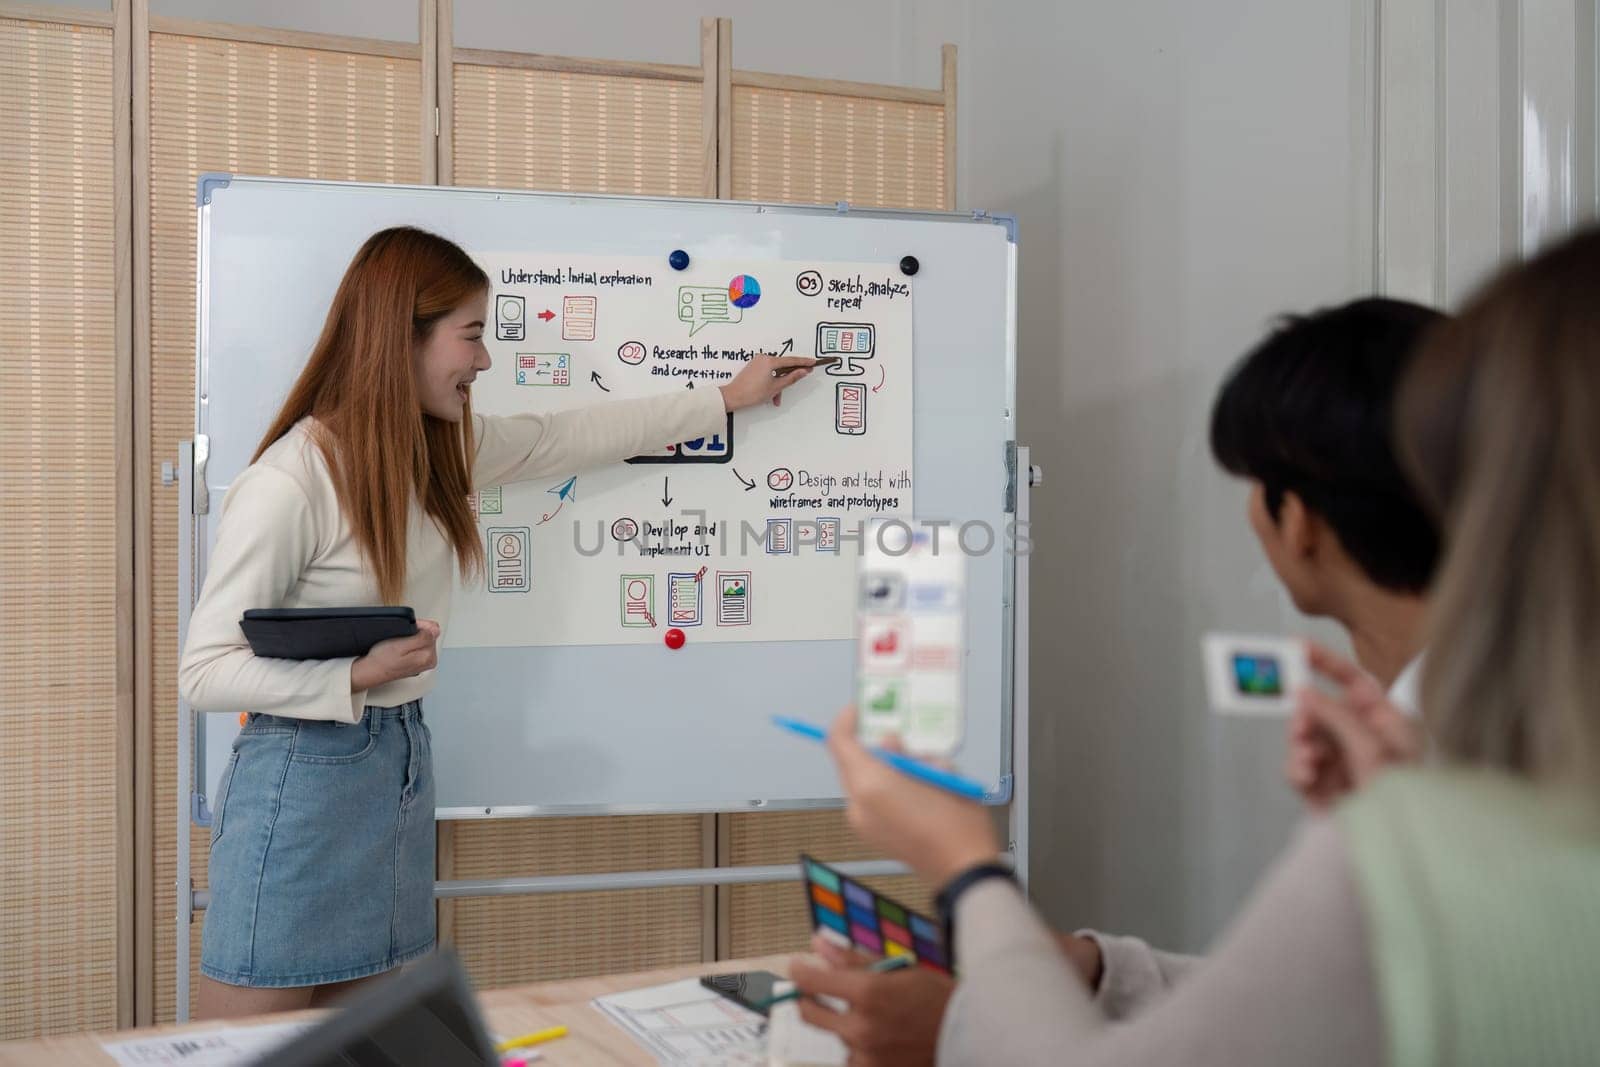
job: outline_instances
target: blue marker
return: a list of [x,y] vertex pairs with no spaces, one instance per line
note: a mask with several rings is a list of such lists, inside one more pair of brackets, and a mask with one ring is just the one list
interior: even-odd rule
[[[903,773],[966,798],[982,802],[988,795],[988,789],[981,783],[924,763],[902,754],[872,747],[869,752]],[[826,732],[813,724],[781,716],[772,716],[774,724],[800,736],[820,742],[826,741]]]

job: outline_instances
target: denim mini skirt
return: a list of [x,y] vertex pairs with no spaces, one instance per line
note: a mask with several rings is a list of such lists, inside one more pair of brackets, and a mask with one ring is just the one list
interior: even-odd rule
[[430,737],[418,702],[392,708],[367,707],[360,723],[347,724],[252,714],[236,739],[215,800],[208,871],[210,898],[203,922],[201,973],[225,984],[253,987],[299,987],[346,981],[390,970],[434,948],[435,796]]

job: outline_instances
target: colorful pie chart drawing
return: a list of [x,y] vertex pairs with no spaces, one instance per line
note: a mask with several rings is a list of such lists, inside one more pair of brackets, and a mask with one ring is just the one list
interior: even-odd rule
[[760,300],[761,292],[759,282],[752,276],[746,274],[735,277],[729,284],[728,290],[730,301],[736,306],[742,309],[747,309],[754,306]]

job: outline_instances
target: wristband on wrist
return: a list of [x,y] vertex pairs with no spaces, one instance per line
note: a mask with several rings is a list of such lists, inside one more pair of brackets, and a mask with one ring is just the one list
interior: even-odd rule
[[947,950],[954,956],[954,911],[960,896],[977,884],[991,879],[998,878],[1016,884],[1015,874],[1010,867],[998,862],[984,862],[968,868],[952,879],[938,894],[935,901],[938,914],[945,931]]

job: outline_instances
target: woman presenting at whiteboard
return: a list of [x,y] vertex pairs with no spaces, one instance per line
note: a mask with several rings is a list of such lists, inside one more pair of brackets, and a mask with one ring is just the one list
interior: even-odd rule
[[[413,228],[376,233],[362,246],[344,275],[310,359],[249,465],[228,491],[205,585],[190,621],[178,682],[185,697],[198,711],[251,710],[218,791],[209,866],[210,900],[203,929],[199,1015],[216,1017],[305,1008],[434,948],[434,789],[429,735],[419,702],[432,687],[440,620],[447,619],[454,579],[482,568],[484,551],[467,500],[475,488],[595,467],[721,430],[728,412],[770,401],[809,373],[811,358],[757,356],[724,386],[554,413],[498,418],[471,414],[470,385],[491,363],[483,338],[490,284],[487,275],[454,243]],[[417,635],[383,642],[359,658],[301,662],[255,657],[238,624],[246,609],[409,604],[419,617]]]

